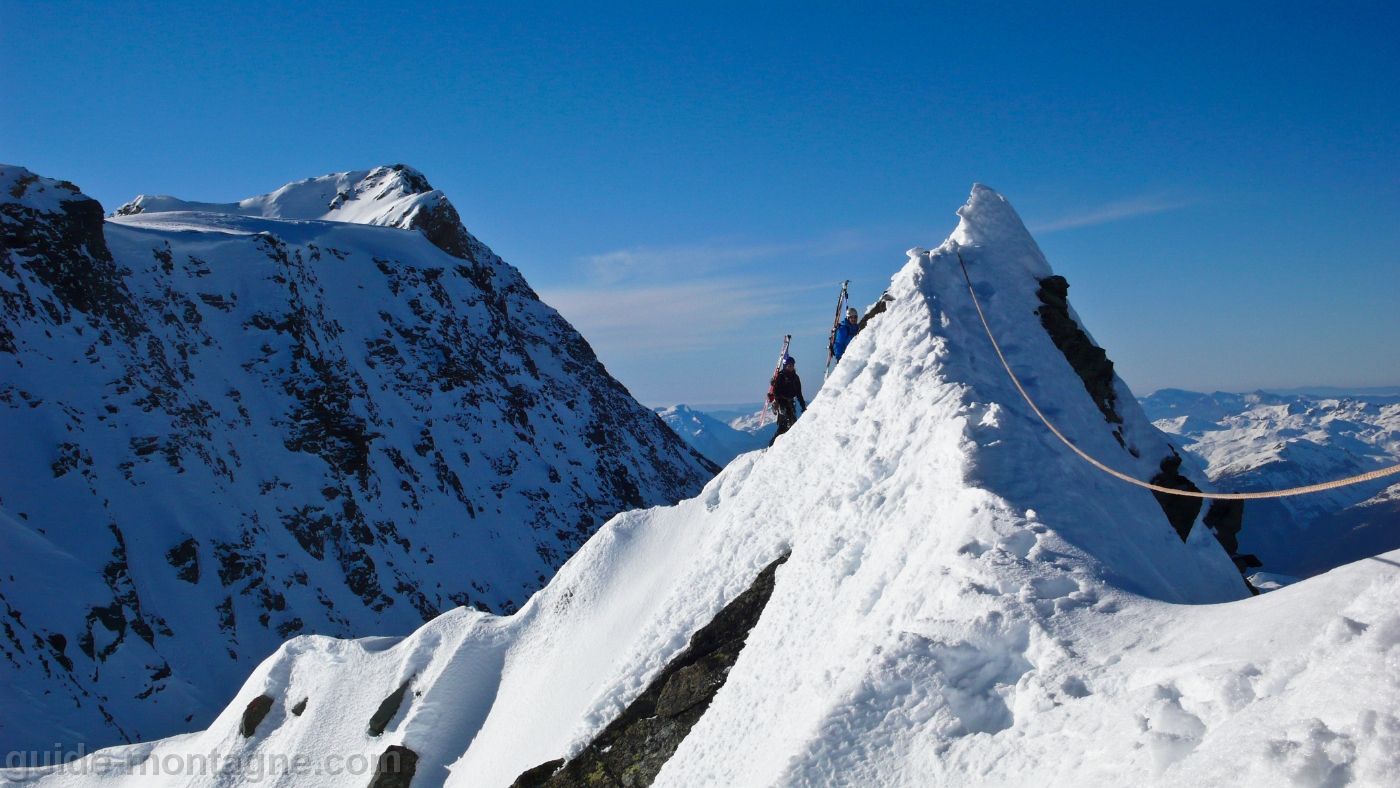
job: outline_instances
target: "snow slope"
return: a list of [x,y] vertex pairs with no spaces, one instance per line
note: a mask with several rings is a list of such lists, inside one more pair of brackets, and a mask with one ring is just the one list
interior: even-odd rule
[[[696,497],[673,506],[623,513],[608,523],[516,614],[504,618],[464,609],[447,612],[402,641],[296,638],[258,668],[219,719],[205,733],[111,750],[102,757],[146,773],[65,771],[34,775],[37,785],[234,785],[248,777],[152,776],[150,763],[179,766],[188,753],[219,753],[224,759],[306,754],[302,774],[258,774],[263,783],[304,786],[343,785],[342,765],[371,763],[395,746],[418,755],[414,786],[507,786],[528,768],[577,753],[631,702],[704,625],[784,552],[774,591],[721,689],[657,777],[655,785],[1328,785],[1393,783],[1400,773],[1397,575],[1390,559],[1358,565],[1253,599],[1216,539],[1197,521],[1183,542],[1152,495],[1093,470],[1047,434],[1007,381],[975,313],[953,250],[960,247],[991,324],[1025,383],[1063,430],[1095,457],[1144,479],[1172,449],[1116,378],[1121,425],[1109,422],[1036,317],[1038,283],[1051,269],[1009,205],[996,192],[977,186],[950,241],[930,253],[916,248],[891,285],[889,307],[859,335],[808,414],[770,450],[739,456]],[[268,715],[248,737],[237,731],[245,708],[260,695],[272,700]],[[378,736],[368,723],[401,686],[409,688]]]
[[[1220,489],[1244,491],[1270,490],[1319,483],[1400,464],[1400,406],[1389,397],[1318,398],[1300,394],[1224,393],[1205,394],[1167,389],[1142,398],[1143,407],[1159,428],[1182,439],[1184,449],[1200,459],[1209,477]],[[1240,551],[1257,554],[1271,571],[1304,576],[1400,547],[1400,507],[1384,494],[1387,479],[1313,494],[1247,503]]]
[[311,179],[229,207],[141,197],[104,223],[101,206],[71,186],[3,165],[0,175],[0,569],[0,651],[0,751],[85,743],[88,747],[161,736],[208,725],[256,665],[293,634],[403,635],[458,605],[513,612],[607,519],[621,511],[694,496],[716,470],[607,374],[584,339],[537,297],[518,272],[465,230],[448,200],[410,168],[388,167]]
[[761,434],[739,430],[707,414],[681,404],[657,410],[662,420],[695,449],[719,465],[726,465],[740,454],[765,447],[772,432]]

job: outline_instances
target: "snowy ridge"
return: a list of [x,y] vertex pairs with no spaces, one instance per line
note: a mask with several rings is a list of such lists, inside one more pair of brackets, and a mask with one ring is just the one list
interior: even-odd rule
[[273,192],[233,203],[207,203],[186,201],[165,195],[153,196],[141,195],[118,208],[113,215],[120,217],[154,213],[181,212],[220,213],[269,218],[336,221],[410,229],[418,213],[429,212],[447,199],[441,191],[432,189],[424,175],[413,168],[397,165],[367,170],[333,174],[291,183]]
[[[207,732],[107,753],[130,765],[188,753],[355,755],[372,763],[392,745],[418,754],[413,786],[506,786],[533,766],[575,754],[626,707],[706,623],[774,559],[790,551],[769,601],[721,689],[656,777],[656,786],[870,785],[1381,784],[1396,777],[1398,677],[1386,667],[1400,641],[1397,574],[1389,563],[1372,562],[1251,599],[1234,565],[1199,521],[1183,542],[1150,493],[1113,480],[1081,462],[1044,430],[1012,388],[980,326],[953,252],[955,241],[1010,362],[1068,435],[1102,461],[1145,479],[1172,450],[1118,380],[1121,425],[1110,424],[1036,318],[1038,281],[1051,271],[1005,199],[978,185],[952,240],[930,253],[916,248],[891,285],[889,307],[858,336],[805,417],[769,451],[741,455],[696,497],[677,505],[623,513],[608,523],[517,614],[502,618],[462,609],[445,613],[399,644],[299,637],[261,665]],[[39,785],[228,785],[237,779],[61,774],[38,780]],[[369,717],[406,681],[412,688],[380,736],[367,733]],[[237,733],[244,708],[264,694],[272,710],[250,738]],[[338,785],[341,778],[310,772],[277,784]]]
[[[619,511],[667,503],[695,494],[716,470],[609,376],[581,335],[534,294],[521,275],[463,228],[450,204],[416,172],[401,167],[315,178],[239,204],[239,212],[149,197],[105,223],[100,205],[69,185],[5,165],[0,168],[0,445],[0,651],[0,750],[104,745],[163,736],[208,724],[257,664],[294,634],[405,635],[460,604],[501,613],[516,610],[602,523]],[[334,208],[315,207],[325,192],[345,196]]]

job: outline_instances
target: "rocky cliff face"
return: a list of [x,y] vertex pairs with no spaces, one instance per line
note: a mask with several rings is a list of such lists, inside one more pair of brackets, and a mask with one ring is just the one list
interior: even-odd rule
[[608,374],[581,335],[539,299],[520,275],[465,229],[451,203],[418,172],[402,166],[316,178],[237,204],[188,203],[167,197],[138,197],[104,223],[102,207],[72,186],[5,165],[0,168],[0,495],[0,640],[9,668],[0,708],[0,749],[146,739],[208,722],[255,664],[290,636],[315,632],[343,636],[402,634],[456,605],[511,613],[606,520],[621,510],[671,503],[696,493],[717,468],[687,446]]

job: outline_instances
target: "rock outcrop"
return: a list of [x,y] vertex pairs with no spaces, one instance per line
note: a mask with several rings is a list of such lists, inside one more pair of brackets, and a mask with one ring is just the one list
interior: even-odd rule
[[687,648],[671,660],[643,692],[578,755],[567,761],[549,761],[522,774],[513,784],[513,788],[644,788],[653,782],[657,774],[701,717],[721,688],[772,595],[778,567],[790,556],[785,554],[764,568],[748,589],[723,608],[710,623],[691,636]]

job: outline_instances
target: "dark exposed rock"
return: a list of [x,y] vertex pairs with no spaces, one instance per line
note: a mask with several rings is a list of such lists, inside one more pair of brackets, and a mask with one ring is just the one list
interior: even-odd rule
[[197,542],[192,536],[167,552],[165,557],[172,567],[176,568],[176,577],[192,584],[198,584],[200,577],[200,569],[198,558]]
[[218,616],[218,623],[220,630],[232,639],[236,637],[236,615],[232,597],[228,596],[221,602],[217,605],[215,609]]
[[[120,529],[113,525],[108,525],[115,543],[111,553],[112,560],[103,567],[102,576],[113,596],[110,604],[90,606],[86,615],[85,630],[78,640],[79,647],[91,660],[104,661],[118,650],[124,642],[128,628],[149,645],[154,645],[156,634],[167,636],[173,635],[162,618],[144,613],[140,597],[130,575],[125,540]],[[98,623],[116,636],[105,646],[97,650],[93,626]]]
[[445,200],[436,204],[431,210],[421,212],[414,217],[412,227],[423,232],[429,241],[450,255],[466,260],[472,260],[470,245],[467,241],[467,233],[454,206]]
[[549,780],[564,764],[565,760],[561,758],[543,763],[524,772],[513,782],[509,788],[542,788]]
[[239,731],[244,738],[251,738],[255,733],[257,728],[270,711],[274,703],[274,699],[266,695],[261,695],[256,697],[247,705],[241,719]]
[[291,708],[291,713],[295,716],[301,716],[307,707],[309,698],[304,698]]
[[[1169,521],[1182,540],[1186,541],[1203,504],[1203,499],[1162,493],[1155,490],[1151,492],[1162,508]],[[1150,480],[1151,484],[1172,489],[1195,492],[1200,492],[1199,488],[1179,472],[1183,459],[1175,453],[1160,461],[1160,472]]]
[[[1095,345],[1070,314],[1067,293],[1069,285],[1064,277],[1056,275],[1041,280],[1037,295],[1043,305],[1037,312],[1046,331],[1084,384],[1086,389],[1107,421],[1112,424],[1122,424],[1122,419],[1116,412],[1117,395],[1114,386],[1114,367],[1103,349]],[[1114,430],[1119,442],[1123,443],[1120,431]]]
[[[9,276],[17,286],[3,306],[9,319],[23,319],[37,314],[40,306],[55,323],[68,323],[74,310],[88,316],[94,328],[105,322],[129,339],[141,331],[137,309],[123,279],[126,273],[114,261],[105,240],[103,209],[99,202],[78,192],[74,185],[63,182],[58,185],[68,196],[57,201],[58,211],[44,212],[20,202],[0,200],[0,248],[11,253],[0,259],[0,272]],[[16,261],[52,293],[57,303],[46,307],[31,296],[12,260]],[[9,195],[21,199],[40,179],[21,178]]]
[[70,472],[81,471],[84,476],[90,476],[93,460],[90,454],[79,445],[71,442],[64,442],[58,446],[58,459],[53,462],[51,466],[55,478],[60,478]]
[[[1116,411],[1117,401],[1114,366],[1102,348],[1096,346],[1071,315],[1067,295],[1069,284],[1064,277],[1057,275],[1039,280],[1040,286],[1037,295],[1042,305],[1037,311],[1043,327],[1079,377],[1107,423],[1120,426],[1124,422]],[[1203,504],[1203,499],[1152,492],[1171,524],[1182,540],[1186,541]],[[1160,472],[1149,481],[1154,485],[1187,491],[1200,492],[1199,488],[1180,473],[1182,458],[1174,452],[1160,462]],[[1126,444],[1120,427],[1114,426],[1113,434],[1117,442],[1136,457],[1137,449]]]
[[512,786],[548,786],[552,788],[597,787],[642,788],[649,786],[720,690],[771,596],[776,582],[776,569],[789,558],[786,553],[761,571],[750,587],[722,609],[711,622],[694,634],[685,650],[672,659],[644,691],[578,755],[559,768],[559,760],[542,764],[520,775]]
[[368,728],[369,735],[376,737],[381,735],[397,713],[411,685],[411,679],[403,683],[403,684],[382,701],[380,705],[369,721]]
[[378,759],[375,774],[369,788],[409,788],[416,769],[418,755],[409,748],[399,745],[390,745]]
[[1250,570],[1259,568],[1263,566],[1262,561],[1252,554],[1231,555],[1233,562],[1244,578],[1245,585],[1252,595],[1256,596],[1260,595],[1260,591],[1249,580],[1247,576]]
[[[1262,567],[1262,563],[1254,554],[1239,554],[1238,535],[1242,528],[1245,501],[1236,499],[1217,499],[1212,501],[1202,521],[1212,532],[1228,554],[1242,576],[1247,576],[1249,570]],[[1245,583],[1252,594],[1258,595],[1259,591],[1246,578]]]
[[863,331],[870,320],[886,311],[888,303],[894,299],[887,291],[881,297],[861,318],[858,325],[858,332]]
[[52,633],[45,639],[51,648],[55,659],[62,667],[71,672],[74,667],[72,661],[66,654],[67,639],[62,633]]
[[1245,504],[1244,500],[1213,500],[1203,520],[1203,524],[1210,528],[1227,553],[1233,556],[1238,552],[1239,546],[1237,537],[1242,527]]

